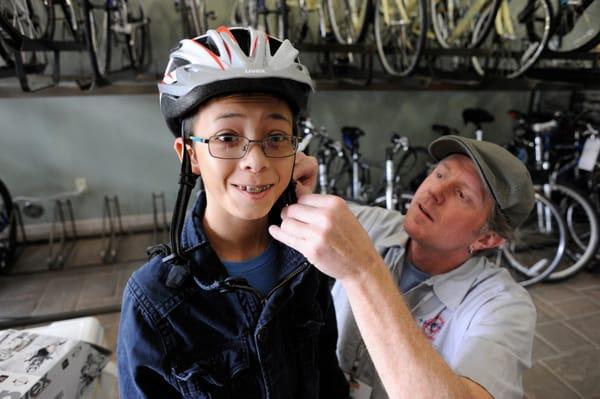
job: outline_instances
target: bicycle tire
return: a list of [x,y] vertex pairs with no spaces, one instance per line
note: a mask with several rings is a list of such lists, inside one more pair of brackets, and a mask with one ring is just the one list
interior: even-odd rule
[[115,7],[109,7],[109,2],[101,1],[84,0],[83,4],[84,20],[85,37],[93,73],[96,81],[102,82],[107,79],[110,70],[112,50],[112,33],[111,24],[112,18],[111,14],[115,11]]
[[[374,24],[376,45],[382,65],[388,74],[395,76],[409,76],[418,65],[423,51],[428,30],[427,21],[427,5],[426,0],[399,0],[395,1],[385,0],[377,0],[375,10]],[[396,6],[401,3],[406,3],[406,13],[411,21],[404,21],[403,11]],[[391,19],[386,22],[384,7],[393,7]],[[416,1],[418,5],[411,10],[411,5]],[[416,10],[416,16],[411,12]],[[412,55],[408,53],[413,49]],[[387,6],[382,2],[386,2]]]
[[569,209],[574,209],[569,205],[576,204],[580,210],[578,216],[578,223],[583,223],[582,229],[589,232],[588,242],[581,249],[576,240],[570,235],[569,239],[566,254],[571,260],[570,264],[565,264],[564,267],[559,266],[554,272],[549,275],[548,280],[555,281],[565,279],[571,277],[584,267],[595,258],[596,251],[598,247],[600,233],[598,220],[592,204],[582,195],[574,189],[564,185],[558,184],[551,184],[550,187],[551,198],[565,216]]
[[309,31],[308,10],[302,5],[300,0],[294,2],[294,7],[288,6],[286,3],[286,9],[287,31],[285,37],[291,41],[293,45],[303,44],[308,36]]
[[[490,8],[493,16],[498,9],[501,0],[481,0],[482,5],[478,12],[476,10],[475,14],[479,14],[479,17],[475,16],[469,29],[468,22],[463,22],[463,18],[469,13],[469,9],[465,9],[460,7],[448,7],[447,3],[456,0],[430,0],[431,23],[437,41],[443,48],[477,48],[483,42],[493,26],[493,19],[488,20],[481,28],[476,36],[475,29],[478,19],[482,17],[487,9]],[[456,38],[449,32],[449,25],[453,25],[455,20],[461,21],[455,27],[460,27],[460,23],[465,24],[465,30],[456,34]],[[449,9],[453,10],[451,15],[447,14]],[[465,4],[473,4],[469,2]]]
[[600,2],[597,0],[591,0],[583,10],[577,10],[577,4],[568,4],[571,2],[565,2],[561,1],[553,7],[559,9],[554,13],[553,30],[547,48],[548,54],[571,54],[581,52],[586,52],[597,46],[600,42],[600,25],[598,22],[600,19]]
[[[414,197],[414,194],[409,192],[402,192],[400,193],[394,193],[393,199],[392,201],[393,205],[392,209],[400,212],[405,215],[411,202]],[[385,195],[383,196],[379,196],[368,204],[372,206],[377,206],[389,209],[386,204],[386,199]]]
[[411,146],[398,161],[397,165],[394,172],[394,176],[395,184],[402,190],[410,192],[414,192],[425,178],[426,178],[434,162],[427,148],[418,146]]
[[[13,35],[24,37],[35,40],[40,39],[47,39],[49,34],[54,31],[51,28],[53,20],[53,8],[51,0],[29,0],[25,2],[16,2],[12,0],[3,0],[0,4],[0,13],[12,32],[5,32],[0,28],[0,40],[2,48],[2,52],[1,56],[7,61],[7,65],[12,66],[15,61],[15,52],[13,42]],[[22,62],[29,66],[37,65],[36,70],[43,71],[48,60],[44,51],[21,51],[21,56]]]
[[12,265],[16,249],[16,236],[17,232],[14,205],[9,190],[2,180],[0,178],[0,274],[6,273]]
[[[480,47],[488,49],[489,53],[484,56],[471,56],[472,65],[479,75],[494,75],[511,79],[521,76],[537,62],[546,46],[550,37],[550,30],[552,19],[552,8],[549,0],[514,0],[509,2],[503,0],[499,9],[494,17],[497,22],[502,19],[502,9],[506,5],[510,20],[507,24],[509,32],[499,32],[498,30],[502,23],[495,23],[496,29],[492,29]],[[480,21],[486,20],[489,16],[484,16]]]
[[[129,0],[127,21],[132,27],[131,33],[126,34],[127,51],[129,56],[131,66],[135,71],[142,72],[147,66],[150,59],[150,44],[149,22],[142,4],[139,0]],[[206,17],[204,7],[198,10]],[[201,4],[205,4],[203,0]]]
[[[199,27],[201,23],[202,19],[199,18],[199,13],[197,5],[197,0],[183,0],[180,4],[180,13],[182,25],[183,35],[187,38],[192,38],[196,37],[202,33],[198,32],[203,32]],[[204,4],[204,1],[201,1],[201,4]]]
[[[514,233],[514,239],[503,244],[500,249],[501,254],[508,264],[509,271],[515,280],[524,287],[529,286],[547,279],[560,264],[565,254],[568,238],[566,225],[560,211],[554,203],[540,193],[536,193],[534,208],[527,219]],[[543,220],[540,224],[540,216]]]
[[334,35],[338,43],[343,44],[355,44],[361,42],[365,38],[370,20],[372,16],[372,4],[371,0],[358,0],[360,3],[360,7],[355,9],[359,10],[354,19],[356,23],[352,23],[352,17],[348,18],[350,14],[348,1],[355,1],[353,0],[327,0],[327,5],[330,22]]
[[289,10],[287,5],[286,0],[278,0],[277,5],[277,37],[282,40],[288,38],[289,27],[289,23],[288,16]]

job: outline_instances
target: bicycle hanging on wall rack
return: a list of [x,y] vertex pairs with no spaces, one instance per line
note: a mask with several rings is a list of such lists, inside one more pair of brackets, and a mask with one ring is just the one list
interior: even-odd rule
[[[3,0],[0,6],[0,55],[14,65],[15,72],[24,91],[32,91],[56,85],[60,79],[60,52],[88,52],[92,72],[82,72],[77,82],[82,89],[109,84],[108,75],[112,72],[128,69],[140,71],[146,67],[151,57],[151,50],[149,34],[149,20],[139,0]],[[47,64],[51,64],[50,81],[36,87],[31,84],[28,74],[44,72]],[[112,69],[113,60],[120,58],[118,69]],[[119,50],[123,56],[119,58]]]

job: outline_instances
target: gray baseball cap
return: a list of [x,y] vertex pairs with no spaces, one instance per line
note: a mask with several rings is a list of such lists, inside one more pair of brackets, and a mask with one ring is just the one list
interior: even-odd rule
[[486,184],[500,210],[507,219],[512,228],[518,227],[528,216],[534,206],[534,190],[530,174],[523,163],[508,151],[499,145],[490,142],[471,139],[453,135],[448,135],[437,139],[429,145],[429,152],[434,159],[439,160],[453,154],[464,154],[473,160],[483,180]]

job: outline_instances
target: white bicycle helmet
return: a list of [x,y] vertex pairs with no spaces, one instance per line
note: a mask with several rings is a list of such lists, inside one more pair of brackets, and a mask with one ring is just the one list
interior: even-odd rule
[[205,34],[195,38],[181,40],[176,48],[171,51],[163,80],[158,84],[161,110],[169,128],[176,137],[180,136],[182,119],[186,117],[202,103],[216,96],[238,93],[251,92],[270,93],[286,101],[290,106],[295,116],[306,109],[309,97],[315,87],[306,67],[299,62],[298,57],[299,53],[288,40],[280,40],[252,28],[234,28],[220,27],[215,30],[208,30]]

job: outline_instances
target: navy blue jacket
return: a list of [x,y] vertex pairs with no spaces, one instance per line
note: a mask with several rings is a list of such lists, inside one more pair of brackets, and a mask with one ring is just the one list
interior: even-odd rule
[[337,331],[334,311],[327,278],[308,263],[301,254],[282,245],[280,281],[266,297],[242,281],[229,277],[224,267],[212,250],[202,229],[202,217],[205,206],[204,196],[200,196],[185,224],[182,241],[186,248],[195,247],[190,264],[191,276],[178,288],[169,288],[166,284],[167,276],[173,267],[156,256],[131,276],[124,291],[117,351],[121,398],[271,398],[276,399],[311,398],[348,398],[348,388],[336,356]]

